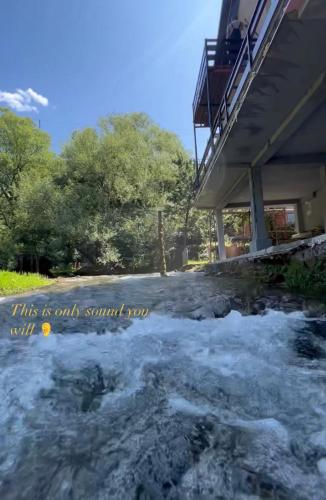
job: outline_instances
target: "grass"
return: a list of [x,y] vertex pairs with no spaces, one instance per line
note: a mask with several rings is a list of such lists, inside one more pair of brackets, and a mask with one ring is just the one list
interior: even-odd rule
[[182,267],[182,271],[186,271],[203,270],[205,265],[208,264],[208,260],[188,260],[188,263]]
[[194,265],[192,266],[203,265],[208,264],[208,260],[188,260],[188,265]]
[[4,271],[0,271],[0,296],[17,294],[26,291],[50,285],[54,281],[49,279],[38,274],[21,274],[14,272]]

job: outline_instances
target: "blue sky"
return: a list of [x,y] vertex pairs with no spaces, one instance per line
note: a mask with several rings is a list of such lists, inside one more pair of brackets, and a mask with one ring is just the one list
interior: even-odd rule
[[161,126],[178,134],[187,149],[193,150],[192,113],[192,102],[205,38],[215,38],[217,34],[220,5],[220,0],[30,0],[2,0],[1,16],[0,95],[15,108],[23,109],[20,113],[41,121],[41,127],[51,134],[54,149],[58,152],[74,130],[95,125],[99,117],[109,113],[121,113],[139,111],[146,112]]

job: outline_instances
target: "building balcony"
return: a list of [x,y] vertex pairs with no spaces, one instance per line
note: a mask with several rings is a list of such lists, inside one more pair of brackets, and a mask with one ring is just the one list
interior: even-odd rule
[[[223,210],[250,208],[252,233],[251,251],[262,250],[271,244],[266,228],[264,213],[264,207],[292,207],[295,211],[296,232],[300,235],[312,234],[316,231],[326,231],[326,153],[325,140],[326,106],[326,63],[323,55],[326,51],[326,0],[258,0],[246,32],[238,56],[228,80],[218,109],[213,117],[207,146],[200,162],[196,161],[197,173],[194,206],[199,209],[214,210],[216,216],[220,258],[225,259]],[[195,132],[199,125],[195,122]]]
[[194,124],[199,127],[210,127],[215,118],[222,100],[226,86],[236,60],[241,44],[241,40],[226,40],[206,39],[194,98],[193,105],[193,110]]
[[[206,40],[193,105],[194,126],[195,134],[196,163],[197,169],[196,173],[195,190],[199,189],[206,174],[217,147],[228,125],[231,116],[237,107],[237,103],[248,80],[252,75],[254,61],[263,44],[266,35],[270,30],[272,23],[275,19],[275,14],[285,2],[281,0],[258,0],[256,8],[244,38],[239,40],[226,39],[221,41],[215,40]],[[196,135],[196,128],[210,127],[210,137],[205,150],[200,161],[198,159]]]

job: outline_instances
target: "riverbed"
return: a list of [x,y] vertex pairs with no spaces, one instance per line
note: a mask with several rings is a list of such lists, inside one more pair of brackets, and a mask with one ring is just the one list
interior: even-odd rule
[[[215,499],[324,499],[326,488],[326,324],[324,318],[306,314],[289,299],[282,311],[258,306],[243,310],[244,284],[226,279],[209,278],[201,273],[176,273],[164,279],[155,275],[72,279],[43,291],[2,300],[0,307],[1,320],[0,347],[1,370],[0,375],[0,498],[4,500]],[[237,298],[220,315],[196,313],[217,296]],[[121,308],[148,311],[147,316],[120,314],[86,316],[81,313],[87,309]],[[35,323],[32,335],[12,335],[12,330],[26,323]],[[26,305],[26,311],[37,310],[37,315],[13,315],[13,305]],[[42,335],[42,323],[51,323],[51,333],[47,336]],[[74,315],[54,313],[74,308]],[[41,316],[45,309],[51,310],[51,316]],[[249,290],[250,301],[255,295],[255,290]]]

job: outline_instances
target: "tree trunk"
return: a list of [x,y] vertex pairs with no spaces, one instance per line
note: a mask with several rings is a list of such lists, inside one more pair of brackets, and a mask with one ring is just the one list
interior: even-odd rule
[[188,204],[187,207],[185,216],[184,227],[184,248],[186,248],[188,243],[188,229],[190,210],[190,204]]
[[35,258],[36,269],[36,273],[40,274],[39,273],[39,256],[36,255]]
[[160,264],[160,273],[162,277],[168,276],[167,275],[166,263],[165,256],[164,238],[163,217],[162,212],[160,209],[158,212],[158,238],[159,242]]
[[19,266],[19,273],[22,274],[23,272],[23,256],[21,255],[20,254],[18,258]]

